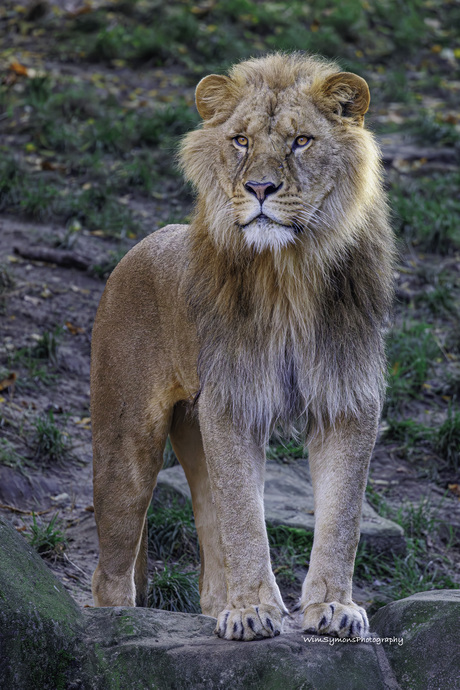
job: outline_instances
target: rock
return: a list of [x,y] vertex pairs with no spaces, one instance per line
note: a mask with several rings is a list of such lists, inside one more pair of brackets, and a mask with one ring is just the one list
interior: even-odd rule
[[456,688],[460,664],[458,622],[460,611],[460,593],[455,591],[423,593],[386,606],[375,615],[370,625],[383,637],[403,638],[403,646],[375,639],[374,632],[363,642],[304,635],[295,629],[295,622],[287,619],[287,632],[273,639],[247,643],[220,640],[213,633],[215,619],[202,615],[133,608],[105,608],[80,610],[58,581],[20,534],[0,518],[0,688],[7,690],[209,690],[220,688],[263,690],[293,689],[396,690],[400,688]]
[[[314,531],[314,509],[313,490],[309,475],[307,462],[300,460],[291,464],[283,464],[268,459],[266,469],[265,492],[265,515],[267,522],[277,525],[282,525]],[[388,519],[380,517],[365,500],[361,523],[361,538],[375,553],[390,552],[400,554],[405,552],[405,541],[403,528]],[[158,486],[172,489],[181,495],[190,499],[191,495],[185,476],[181,466],[175,466],[161,471],[158,478]]]
[[80,609],[36,553],[30,548],[25,539],[0,518],[0,687],[7,689],[47,689],[66,688],[67,669],[72,665],[83,629],[83,617]]
[[437,690],[441,688],[460,689],[460,590],[436,590],[416,594],[404,599],[390,603],[375,614],[371,621],[371,629],[377,631],[381,638],[390,638],[397,637],[402,643],[385,644],[385,652],[401,688],[423,688],[423,690]]
[[306,642],[300,633],[290,633],[271,639],[248,643],[222,640],[213,635],[215,620],[199,614],[186,614],[144,609],[86,609],[90,644],[95,644],[104,661],[109,688],[137,689],[158,688],[162,690],[210,690],[221,688],[261,690],[278,689],[330,690],[339,687],[343,690],[368,690],[371,677],[373,690],[382,690],[388,688],[373,644],[346,644],[324,638],[310,637],[314,641]]

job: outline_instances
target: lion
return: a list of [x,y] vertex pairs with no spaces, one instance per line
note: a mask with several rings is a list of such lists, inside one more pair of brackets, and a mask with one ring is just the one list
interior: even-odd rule
[[91,393],[94,457],[94,505],[101,553],[92,583],[95,606],[146,606],[147,594],[147,537],[146,518],[168,435],[190,486],[201,557],[200,592],[202,613],[217,618],[216,632],[222,639],[247,641],[279,635],[287,612],[271,567],[263,504],[265,448],[272,433],[299,434],[307,446],[315,499],[315,532],[308,572],[301,591],[300,608],[303,631],[354,638],[369,631],[365,610],[352,601],[352,577],[360,530],[360,518],[370,458],[376,438],[385,384],[384,335],[393,294],[394,245],[381,180],[380,155],[372,134],[363,127],[370,99],[366,80],[316,56],[278,53],[236,64],[227,75],[207,75],[196,87],[196,106],[204,123],[184,137],[179,151],[183,171],[197,191],[196,205],[190,225],[169,225],[153,233],[130,250],[110,276],[97,313],[92,340]]

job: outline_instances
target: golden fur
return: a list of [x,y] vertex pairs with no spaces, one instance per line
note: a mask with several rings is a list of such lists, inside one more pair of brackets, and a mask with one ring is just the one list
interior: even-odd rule
[[276,427],[306,436],[315,496],[315,540],[301,599],[304,629],[352,637],[367,630],[367,616],[351,599],[351,583],[367,469],[376,434],[384,377],[383,333],[392,295],[392,242],[381,185],[379,153],[371,134],[362,127],[370,96],[365,82],[359,76],[340,72],[335,64],[307,56],[277,54],[237,64],[227,76],[211,75],[200,82],[195,95],[204,126],[186,136],[180,151],[183,170],[197,190],[196,210],[190,226],[169,226],[145,239],[126,256],[109,279],[94,326],[92,364],[92,412],[94,436],[94,491],[101,555],[92,583],[96,605],[145,605],[146,577],[145,515],[162,461],[163,448],[168,433],[190,484],[202,558],[200,587],[203,612],[218,617],[216,632],[224,638],[247,640],[279,634],[285,609],[270,566],[263,512],[264,445]]

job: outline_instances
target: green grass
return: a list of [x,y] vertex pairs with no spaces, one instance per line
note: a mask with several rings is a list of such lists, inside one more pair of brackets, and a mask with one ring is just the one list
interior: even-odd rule
[[31,443],[35,453],[35,457],[43,459],[46,462],[57,463],[61,463],[69,456],[71,447],[69,437],[56,423],[53,411],[49,409],[49,412],[37,417],[34,424],[35,431]]
[[387,427],[384,432],[384,438],[401,443],[407,448],[413,447],[418,444],[432,443],[436,435],[434,429],[425,425],[418,423],[411,419],[387,417]]
[[201,613],[197,572],[184,572],[174,565],[165,565],[164,571],[154,573],[149,587],[148,598],[148,607],[171,611],[175,611],[191,613]]
[[271,49],[302,50],[334,57],[340,55],[351,61],[357,59],[356,50],[360,50],[370,62],[384,59],[396,62],[421,48],[430,48],[434,41],[450,46],[455,8],[445,7],[441,15],[445,31],[435,33],[424,21],[425,16],[439,17],[420,0],[403,3],[399,0],[389,0],[385,3],[361,3],[354,0],[346,0],[336,5],[324,0],[314,0],[308,4],[295,0],[287,5],[280,3],[261,3],[254,0],[232,0],[202,6],[186,4],[174,0],[166,5],[155,2],[123,3],[110,7],[110,22],[104,8],[76,18],[66,26],[62,39],[53,46],[54,51],[68,58],[72,55],[92,61],[117,65],[126,64],[137,67],[144,64],[155,67],[167,64],[178,65],[191,69],[197,65],[204,65],[211,71],[230,61]]
[[53,366],[57,366],[57,357],[59,344],[62,336],[62,328],[58,326],[52,331],[45,331],[34,344],[20,348],[13,353],[9,359],[9,365],[11,369],[14,369],[23,367],[28,371],[26,376],[19,375],[16,383],[19,388],[41,383],[48,385],[52,384],[56,378],[56,374],[49,370],[49,365]]
[[17,451],[16,447],[9,441],[5,438],[0,438],[0,464],[16,469],[23,473],[25,465],[34,465],[31,461]]
[[444,255],[460,250],[460,226],[458,219],[460,212],[460,200],[458,194],[458,189],[460,185],[460,173],[456,172],[446,175],[436,175],[406,180],[404,184],[394,185],[390,190],[391,205],[395,216],[394,227],[407,242],[411,244],[419,251],[438,253]]
[[286,585],[297,582],[297,577],[296,570],[300,568],[307,568],[313,541],[313,534],[299,528],[294,528],[281,525],[273,525],[267,522],[267,531],[270,549],[272,565],[275,574],[280,585]]
[[[377,585],[382,597],[394,600],[409,596],[418,592],[433,589],[458,589],[460,585],[451,578],[452,563],[446,556],[429,557],[428,543],[437,536],[442,524],[438,516],[438,510],[429,503],[426,499],[422,499],[417,506],[408,502],[397,511],[391,511],[385,501],[381,503],[385,508],[385,515],[404,527],[407,549],[406,555],[375,555],[364,542],[359,544],[355,565],[355,578]],[[384,601],[379,601],[377,596],[374,608],[383,605]]]
[[460,468],[460,410],[458,406],[450,405],[447,418],[438,430],[436,441],[436,449],[451,471],[456,474]]
[[266,451],[267,458],[272,459],[278,459],[286,457],[293,458],[302,458],[307,457],[308,452],[304,447],[304,445],[294,440],[284,440],[280,442],[276,439],[271,441]]
[[442,120],[440,114],[436,115],[422,111],[418,117],[409,123],[408,129],[418,144],[422,146],[432,146],[436,145],[449,147],[457,145],[460,141],[460,134],[453,124]]
[[423,385],[427,379],[432,360],[439,354],[439,348],[431,332],[431,327],[425,323],[417,323],[409,325],[405,324],[402,328],[393,330],[390,334],[387,341],[387,353],[389,365],[388,387],[386,404],[387,414],[399,409],[408,397],[420,397]]
[[29,543],[37,552],[43,558],[57,560],[63,558],[63,554],[67,546],[67,539],[63,530],[62,526],[58,521],[58,514],[56,513],[49,522],[45,522],[32,513],[32,523],[27,526],[27,530],[24,534]]
[[199,549],[191,501],[185,501],[182,506],[178,500],[173,500],[171,505],[160,505],[156,502],[150,505],[147,516],[149,535],[148,541],[150,553],[155,557],[166,561],[182,559],[191,562],[199,562]]

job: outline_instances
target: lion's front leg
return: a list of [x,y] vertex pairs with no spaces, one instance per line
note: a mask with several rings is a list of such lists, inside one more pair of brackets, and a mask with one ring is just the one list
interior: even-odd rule
[[265,459],[264,452],[253,439],[241,438],[241,434],[234,428],[229,417],[217,414],[211,400],[204,390],[200,398],[200,423],[213,500],[216,508],[216,525],[222,546],[227,596],[226,607],[218,614],[216,632],[222,639],[251,640],[278,635],[281,631],[283,618],[287,613],[271,568],[263,505]]
[[376,437],[379,412],[375,409],[366,411],[359,419],[343,419],[323,434],[319,432],[309,445],[309,457],[315,500],[315,533],[308,574],[302,587],[301,606],[304,630],[312,633],[335,635],[341,637],[356,637],[368,632],[368,622],[365,610],[352,602],[352,580],[355,557],[360,535],[360,520],[370,458]]

